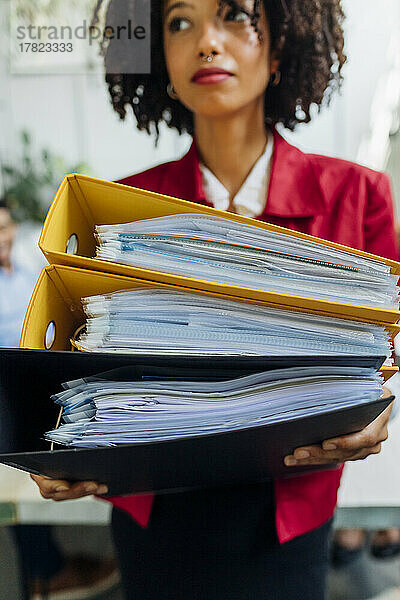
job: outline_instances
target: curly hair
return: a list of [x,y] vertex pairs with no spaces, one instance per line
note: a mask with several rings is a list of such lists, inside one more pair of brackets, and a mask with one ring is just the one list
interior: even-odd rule
[[[254,0],[252,14],[248,13],[251,18],[251,24],[262,40],[258,25],[261,1],[263,2],[270,27],[271,51],[275,52],[280,60],[281,83],[276,86],[269,85],[265,93],[265,124],[271,126],[281,123],[292,131],[298,123],[308,123],[311,119],[311,107],[329,104],[332,94],[342,83],[341,71],[346,59],[344,52],[343,22],[344,16],[340,0]],[[111,40],[102,39],[101,48],[105,63],[106,79],[114,110],[125,120],[128,105],[132,108],[139,130],[145,130],[150,134],[155,129],[157,145],[159,134],[159,124],[163,122],[180,133],[187,132],[193,136],[194,129],[193,113],[180,102],[169,97],[166,90],[169,80],[163,48],[163,0],[152,0],[151,23],[151,74],[132,74],[127,65],[120,64],[115,68],[116,55]],[[98,24],[100,10],[108,3],[106,18],[107,25],[111,25],[121,19],[121,3],[117,0],[97,0],[92,25]],[[125,17],[133,19],[136,0],[127,0],[125,7]],[[219,12],[225,4],[243,11],[243,7],[235,0],[219,0]]]

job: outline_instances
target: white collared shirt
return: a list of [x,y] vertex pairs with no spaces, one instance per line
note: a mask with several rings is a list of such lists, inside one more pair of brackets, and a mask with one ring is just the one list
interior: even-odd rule
[[[274,140],[273,135],[269,133],[264,152],[254,165],[251,171],[232,201],[236,213],[248,217],[257,217],[263,213],[266,203],[271,171],[272,158],[274,149]],[[230,202],[229,192],[216,176],[200,161],[200,167],[204,192],[207,199],[213,204],[214,208],[222,210],[228,210]]]

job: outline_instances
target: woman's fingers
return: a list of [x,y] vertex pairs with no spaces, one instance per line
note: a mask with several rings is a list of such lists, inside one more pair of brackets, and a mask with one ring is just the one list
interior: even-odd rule
[[343,462],[350,459],[354,455],[354,451],[340,451],[342,452],[334,451],[324,451],[321,446],[314,445],[296,449],[292,455],[286,456],[284,461],[286,466],[301,466],[321,464],[325,464],[329,465]]
[[387,422],[377,422],[379,423],[374,422],[361,431],[356,433],[325,441],[321,444],[324,450],[330,450],[357,451],[364,448],[373,448],[377,443],[381,443],[387,439],[388,433]]
[[286,466],[326,465],[338,464],[343,462],[363,459],[370,455],[379,453],[381,449],[381,442],[377,442],[373,445],[365,447],[357,447],[345,450],[341,449],[333,450],[329,451],[324,449],[320,446],[312,446],[296,449],[292,455],[286,456],[284,462]]
[[361,451],[357,453],[352,457],[347,460],[353,461],[358,460],[362,460],[373,454],[380,454],[382,445],[383,444],[379,443],[374,446],[370,448]]
[[380,452],[382,442],[386,440],[388,436],[388,424],[393,405],[393,402],[376,419],[360,432],[326,440],[321,445],[312,445],[298,448],[290,455],[285,457],[284,462],[286,466],[329,465],[347,461],[360,460],[365,458],[371,454],[376,454]]
[[372,447],[353,452],[342,453],[324,451],[319,447],[317,446],[310,449],[308,458],[299,458],[304,455],[300,449],[296,450],[294,454],[286,457],[284,462],[286,466],[298,466],[333,465],[348,461],[362,460],[373,454],[378,454],[381,450],[381,442]]
[[92,481],[79,482],[73,483],[63,480],[56,480],[46,477],[31,474],[31,477],[38,486],[41,494],[44,498],[58,501],[71,499],[75,499],[94,494],[101,495],[107,493],[108,489],[105,485]]
[[388,435],[388,424],[393,406],[392,402],[375,420],[362,430],[352,434],[326,440],[322,444],[322,448],[325,450],[334,450],[336,449],[348,451],[358,451],[365,448],[371,448],[376,446],[376,444],[381,443],[387,439]]
[[57,492],[65,492],[69,491],[71,486],[67,481],[63,480],[56,480],[43,476],[31,474],[31,477],[39,487],[42,496],[47,497]]
[[57,492],[51,496],[52,499],[58,501],[62,500],[75,499],[95,494],[100,495],[107,493],[107,487],[103,485],[100,485],[95,482],[80,482],[72,485],[68,491],[62,492]]

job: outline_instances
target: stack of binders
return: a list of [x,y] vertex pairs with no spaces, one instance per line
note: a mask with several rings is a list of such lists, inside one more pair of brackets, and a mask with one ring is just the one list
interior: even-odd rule
[[269,224],[162,195],[80,175],[68,175],[62,183],[45,222],[39,244],[50,264],[40,275],[27,312],[19,350],[1,350],[0,383],[5,401],[4,414],[11,440],[3,443],[0,462],[38,473],[69,480],[94,479],[108,484],[111,494],[138,493],[252,482],[306,471],[305,467],[285,468],[283,458],[297,447],[362,429],[386,408],[392,399],[381,399],[382,383],[397,370],[391,363],[391,340],[400,330],[397,282],[400,271],[399,263]]

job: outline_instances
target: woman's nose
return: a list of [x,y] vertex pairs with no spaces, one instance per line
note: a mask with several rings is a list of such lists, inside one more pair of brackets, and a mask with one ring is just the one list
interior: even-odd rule
[[211,55],[215,56],[222,53],[223,49],[223,33],[216,23],[208,22],[203,25],[199,39],[198,44],[198,54],[200,58],[207,57]]

